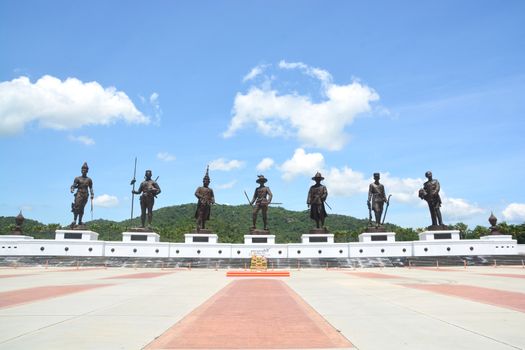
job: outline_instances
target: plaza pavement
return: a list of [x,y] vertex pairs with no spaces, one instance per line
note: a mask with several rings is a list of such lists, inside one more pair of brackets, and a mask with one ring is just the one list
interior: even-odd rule
[[290,349],[294,348],[331,349],[525,349],[525,270],[521,267],[479,267],[352,269],[290,269],[291,277],[226,277],[227,270],[199,269],[59,268],[0,268],[0,349]]

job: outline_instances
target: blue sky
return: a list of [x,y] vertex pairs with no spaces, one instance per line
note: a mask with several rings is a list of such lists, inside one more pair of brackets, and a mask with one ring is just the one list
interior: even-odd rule
[[502,221],[517,223],[525,222],[525,140],[525,3],[518,1],[94,1],[88,2],[3,0],[0,4],[0,143],[0,216],[16,215],[21,208],[25,216],[47,223],[68,224],[71,220],[69,187],[84,161],[88,162],[96,196],[94,217],[121,220],[129,218],[134,156],[138,157],[137,179],[149,168],[163,189],[155,208],[195,201],[194,189],[201,184],[207,163],[218,203],[245,204],[243,190],[252,193],[258,173],[266,175],[276,201],[293,210],[306,210],[306,195],[315,171],[321,171],[326,178],[332,212],[367,218],[366,193],[374,172],[380,172],[387,192],[393,194],[387,221],[414,228],[431,224],[427,208],[417,196],[427,170],[432,170],[442,187],[444,221],[486,225],[491,211]]

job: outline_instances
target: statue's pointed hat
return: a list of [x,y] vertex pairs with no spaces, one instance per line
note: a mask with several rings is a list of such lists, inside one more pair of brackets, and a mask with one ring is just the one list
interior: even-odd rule
[[209,165],[207,165],[205,176],[204,175],[203,180],[206,180],[211,181],[209,175]]

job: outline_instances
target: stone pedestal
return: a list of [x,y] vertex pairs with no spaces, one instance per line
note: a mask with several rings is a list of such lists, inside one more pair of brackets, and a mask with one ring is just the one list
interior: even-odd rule
[[90,230],[67,229],[65,230],[55,230],[55,240],[69,240],[94,241],[98,240],[99,234]]
[[[324,233],[317,233],[313,234],[309,233],[311,234],[303,234],[301,237],[301,241],[303,244],[316,243],[329,243],[333,244],[334,242],[334,234]],[[327,231],[322,231],[325,232]]]
[[185,234],[185,243],[205,243],[214,244],[218,243],[218,236],[217,234],[209,233],[201,233],[204,231],[202,230],[201,229],[199,233],[196,232]]
[[265,234],[260,234],[252,235],[254,234],[250,234],[248,235],[244,235],[244,244],[275,244],[275,235]]
[[512,241],[512,235],[506,235],[500,234],[502,235],[488,235],[480,237],[480,240],[485,240],[485,241],[489,240],[500,241]]
[[160,240],[160,235],[154,232],[150,231],[128,231],[122,233],[122,241],[125,242],[131,242],[135,243],[146,242],[150,243],[153,242],[159,242]]
[[440,240],[460,240],[460,231],[458,230],[432,230],[430,231],[426,231],[419,233],[419,240],[421,241]]
[[359,235],[359,242],[395,242],[395,232],[364,232]]

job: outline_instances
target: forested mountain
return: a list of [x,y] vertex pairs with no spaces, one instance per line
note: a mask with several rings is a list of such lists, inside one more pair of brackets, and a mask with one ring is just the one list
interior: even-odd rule
[[[219,243],[242,243],[244,235],[248,233],[251,222],[251,207],[247,205],[232,206],[226,205],[213,205],[211,219],[206,226],[219,236]],[[197,204],[185,204],[161,208],[154,211],[153,230],[161,235],[161,241],[184,242],[184,233],[189,233],[195,229],[195,222],[194,215]],[[276,234],[276,243],[289,243],[301,241],[301,235],[307,233],[315,225],[314,221],[310,220],[308,211],[292,211],[279,207],[270,207],[268,213],[269,221],[268,225],[272,234]],[[330,214],[325,222],[329,231],[335,234],[335,242],[348,242],[357,241],[358,235],[366,230],[367,220],[359,219],[350,216]],[[136,227],[140,225],[139,217],[132,220],[126,220],[119,222],[104,220],[95,220],[87,223],[88,228],[100,234],[99,240],[122,240],[121,233],[131,227]],[[24,233],[37,238],[53,239],[55,229],[60,228],[60,224],[43,224],[34,220],[26,219],[23,227]],[[403,228],[395,225],[387,224],[387,230],[396,232],[396,240],[418,240],[417,231],[411,228]],[[500,232],[511,234],[518,239],[518,243],[525,243],[525,224],[517,225],[509,225],[503,222],[500,226]],[[488,229],[479,225],[472,230],[463,223],[459,223],[453,226],[461,231],[462,238],[477,238],[488,233]],[[0,234],[9,234],[14,227],[15,217],[0,217]],[[262,220],[259,213],[258,227],[262,227]]]

